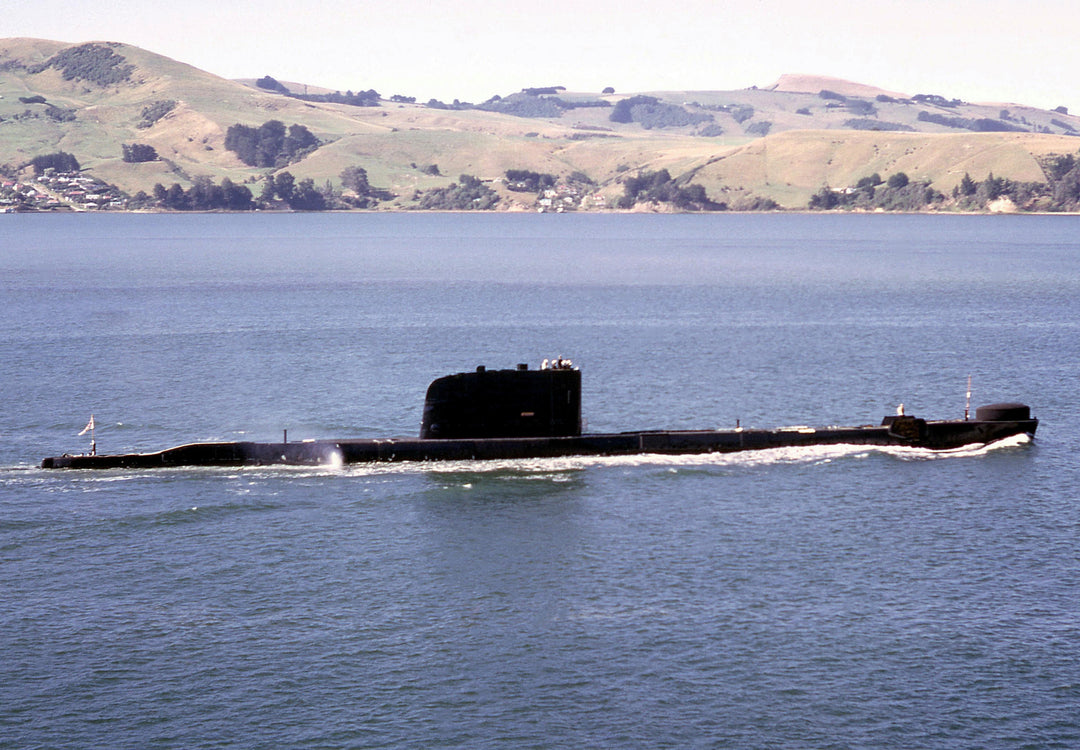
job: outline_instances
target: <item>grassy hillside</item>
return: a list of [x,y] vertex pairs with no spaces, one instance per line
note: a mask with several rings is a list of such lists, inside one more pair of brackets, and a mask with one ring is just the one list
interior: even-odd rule
[[[272,119],[305,125],[324,145],[285,169],[297,177],[340,186],[340,172],[351,165],[365,168],[371,184],[396,194],[389,207],[411,207],[416,192],[447,185],[464,172],[493,182],[508,207],[531,208],[534,196],[510,192],[496,181],[509,169],[525,169],[562,176],[581,171],[596,183],[596,193],[612,200],[622,193],[621,178],[639,171],[666,169],[683,183],[703,184],[710,197],[734,205],[753,197],[771,198],[784,207],[801,208],[824,185],[842,187],[874,172],[886,176],[900,170],[946,193],[968,172],[979,180],[989,174],[1024,181],[1044,179],[1037,159],[1048,154],[1072,154],[1080,148],[1080,117],[1014,105],[975,105],[936,96],[910,98],[864,85],[807,76],[787,76],[772,87],[726,92],[651,92],[634,111],[631,122],[612,122],[615,105],[632,95],[557,91],[562,102],[603,102],[608,105],[569,109],[545,117],[525,117],[476,109],[437,109],[418,104],[382,102],[377,108],[302,101],[214,75],[136,47],[111,43],[94,44],[127,78],[103,83],[57,64],[56,56],[79,46],[43,40],[0,39],[0,164],[14,170],[36,156],[61,150],[73,153],[85,169],[130,193],[176,182],[188,187],[199,176],[250,184],[254,193],[269,170],[247,166],[225,147],[225,134],[233,123],[256,126]],[[133,165],[121,159],[121,143],[153,145],[162,160]],[[148,124],[146,110],[170,101],[173,109]],[[998,127],[1030,132],[977,132]]]

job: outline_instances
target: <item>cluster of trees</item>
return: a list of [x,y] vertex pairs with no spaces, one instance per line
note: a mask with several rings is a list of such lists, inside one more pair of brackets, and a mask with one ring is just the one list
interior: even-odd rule
[[226,133],[225,148],[236,153],[245,164],[262,168],[279,168],[299,159],[317,148],[321,143],[305,126],[297,124],[291,125],[287,130],[283,123],[277,120],[269,120],[257,128],[238,124],[229,127]]
[[495,207],[499,199],[497,193],[473,176],[462,174],[459,178],[459,183],[453,183],[447,187],[434,189],[418,194],[418,208],[429,210],[487,210]]
[[954,108],[963,104],[962,100],[954,98],[950,100],[942,96],[934,94],[917,94],[911,98],[911,102],[922,104],[926,104],[948,108]]
[[611,107],[610,103],[602,100],[567,101],[556,96],[546,95],[550,92],[552,94],[563,87],[525,89],[521,92],[504,97],[497,95],[478,105],[455,99],[451,105],[435,99],[429,100],[425,106],[432,109],[451,110],[478,110],[501,113],[519,117],[534,118],[559,118],[567,111],[582,108],[602,108]]
[[1047,182],[1023,182],[995,176],[991,173],[982,181],[974,181],[967,172],[952,193],[957,207],[966,210],[982,210],[991,202],[1004,198],[1009,199],[1019,210],[1055,212],[1080,212],[1080,160],[1072,155],[1055,155],[1044,160],[1042,164]]
[[507,188],[512,191],[537,193],[554,187],[558,178],[553,174],[535,172],[528,170],[509,169],[505,173]]
[[135,207],[155,206],[176,211],[210,211],[214,210],[247,211],[259,208],[273,209],[286,207],[295,211],[319,211],[345,207],[371,208],[380,200],[392,199],[394,195],[370,185],[366,171],[361,167],[349,167],[341,172],[342,186],[352,193],[347,195],[336,194],[329,181],[319,189],[311,178],[298,180],[287,170],[266,177],[257,199],[247,186],[234,183],[226,177],[217,185],[208,177],[196,178],[192,187],[186,190],[176,182],[168,188],[156,183],[151,196],[144,193],[137,194],[131,203]]
[[854,130],[875,131],[914,132],[914,128],[905,124],[867,118],[854,118],[844,121],[844,128]]
[[135,126],[140,129],[146,129],[151,127],[159,120],[175,109],[177,102],[174,100],[158,100],[148,105],[144,106],[141,112],[141,119]]
[[871,101],[856,97],[850,97],[823,88],[818,94],[819,98],[827,100],[826,108],[833,108],[842,106],[854,114],[862,116],[873,116],[877,114],[877,109]]
[[256,86],[263,89],[285,94],[289,93],[289,89],[272,77],[268,75],[256,80]]
[[969,130],[975,132],[1029,132],[1026,128],[999,119],[951,117],[938,113],[933,113],[921,110],[916,118],[920,121],[943,125],[951,128]]
[[567,89],[563,86],[554,86],[550,87],[529,87],[521,89],[521,93],[531,96],[538,96],[547,95],[552,96],[557,95],[561,92]]
[[[690,104],[700,109],[716,112],[722,112],[730,114],[737,123],[741,124],[753,117],[755,113],[753,106],[745,104],[726,104],[722,105],[712,104],[703,104],[695,101]],[[809,109],[804,108],[797,113],[802,114],[810,114]]]
[[854,187],[842,190],[835,190],[825,185],[809,200],[809,209],[814,210],[829,210],[842,208],[867,210],[916,211],[921,210],[931,205],[942,203],[945,199],[944,195],[930,187],[929,182],[913,182],[905,172],[899,172],[890,176],[886,182],[878,173],[861,178]]
[[524,94],[515,94],[504,98],[496,96],[475,107],[477,109],[528,118],[556,118],[561,117],[564,111],[573,108],[570,104],[556,97],[543,97]]
[[370,184],[366,170],[358,166],[351,166],[344,169],[339,176],[343,188],[350,191],[352,195],[341,195],[341,202],[348,206],[358,208],[370,208],[376,206],[380,200],[391,200],[395,196],[388,191],[374,187]]
[[[20,103],[29,105],[40,104],[45,106],[45,114],[51,119],[58,122],[68,122],[76,120],[76,112],[74,109],[62,108],[47,102],[44,96],[40,95],[33,95],[24,97],[20,96],[19,99]],[[30,110],[26,110],[26,115],[30,117],[37,117],[37,115]]]
[[[197,211],[220,210],[241,211],[252,210],[256,207],[250,190],[245,186],[236,184],[227,178],[223,178],[220,185],[215,185],[209,177],[200,177],[195,179],[193,186],[187,190],[177,183],[166,189],[160,182],[153,187],[153,199],[159,206],[170,210],[185,211]],[[134,206],[148,205],[152,198],[141,192],[134,197],[132,202]]]
[[918,211],[932,208],[971,211],[985,210],[992,202],[1007,198],[1020,211],[1080,211],[1080,159],[1072,155],[1048,157],[1042,164],[1047,182],[1023,182],[995,176],[991,173],[983,180],[975,180],[967,172],[949,196],[933,189],[928,183],[911,180],[904,172],[898,172],[884,181],[877,173],[861,179],[853,187],[838,191],[825,186],[809,200],[809,208],[818,210],[843,209]]
[[35,175],[41,175],[48,169],[53,169],[58,172],[76,172],[80,170],[80,166],[75,156],[66,152],[60,151],[54,153],[37,156],[30,160],[29,165],[33,167]]
[[117,84],[129,80],[134,69],[133,65],[125,64],[125,58],[117,54],[105,44],[89,43],[62,50],[44,62],[28,68],[28,72],[34,74],[42,72],[50,67],[59,70],[65,80],[85,80],[103,87]]
[[710,200],[703,186],[696,184],[681,184],[672,178],[668,170],[663,169],[654,172],[642,171],[635,177],[628,177],[623,180],[624,194],[617,202],[617,207],[627,209],[641,202],[669,203],[682,210],[721,210],[725,207]]
[[156,161],[159,157],[154,147],[148,144],[135,143],[131,144],[122,144],[122,158],[125,163],[138,163]]
[[51,119],[57,122],[70,122],[77,119],[77,115],[74,109],[63,108],[52,105],[47,105],[45,113]]
[[308,102],[333,103],[361,107],[378,107],[381,98],[379,93],[373,89],[365,91],[354,92],[350,90],[343,94],[339,91],[327,94],[309,94],[287,93],[286,96]]
[[610,121],[620,123],[637,122],[647,129],[690,126],[714,121],[714,116],[705,112],[691,112],[680,106],[664,103],[655,97],[639,95],[621,100],[615,104],[609,117]]
[[379,106],[380,94],[373,89],[355,92],[349,90],[343,94],[339,91],[326,94],[307,94],[293,93],[284,85],[271,76],[267,75],[255,81],[257,87],[303,101],[314,102],[343,104],[353,106],[370,107]]
[[290,209],[300,211],[320,211],[328,208],[327,195],[315,188],[314,181],[309,178],[302,179],[297,183],[294,176],[288,171],[284,171],[272,176],[267,176],[259,200],[262,205],[271,206],[277,201],[284,202]]

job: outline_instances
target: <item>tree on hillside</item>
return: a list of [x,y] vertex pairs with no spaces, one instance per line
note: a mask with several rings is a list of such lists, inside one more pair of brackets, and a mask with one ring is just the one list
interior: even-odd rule
[[967,196],[971,196],[975,194],[977,189],[977,184],[966,171],[958,186],[957,191],[958,195]]
[[909,182],[909,177],[904,172],[899,172],[889,176],[887,183],[888,187],[894,189],[899,189],[905,187]]
[[40,175],[44,173],[46,169],[53,169],[58,172],[76,172],[80,170],[80,165],[76,158],[72,154],[61,151],[59,152],[37,156],[30,160],[30,164],[33,168],[36,175]]
[[301,211],[321,211],[327,209],[325,196],[315,188],[313,178],[304,178],[296,186],[288,200],[289,207],[294,210]]
[[494,208],[499,201],[498,194],[485,185],[478,178],[463,173],[459,178],[459,183],[455,183],[443,188],[438,188],[424,192],[420,197],[417,208],[431,210],[486,210]]
[[539,173],[528,170],[509,169],[505,173],[507,188],[513,191],[537,193],[555,186],[557,179],[555,175],[544,173]]
[[642,202],[669,203],[682,210],[715,210],[723,207],[709,199],[703,186],[698,184],[681,184],[672,178],[666,168],[654,172],[642,171],[635,177],[629,177],[624,180],[624,195],[616,202],[619,208],[631,208],[636,204]]
[[277,174],[274,178],[274,193],[276,197],[287,202],[291,201],[295,187],[295,178],[289,171],[284,171]]
[[125,163],[139,163],[155,161],[159,158],[155,148],[152,145],[137,143],[131,144],[122,144],[122,158]]
[[263,89],[283,93],[288,93],[289,89],[268,74],[256,81],[256,86]]
[[359,196],[366,196],[370,189],[367,172],[364,168],[357,166],[351,166],[345,168],[340,174],[341,185],[345,188],[351,190]]
[[295,124],[287,128],[280,120],[270,120],[255,128],[237,123],[227,129],[224,148],[237,154],[241,161],[250,166],[265,168],[281,167],[298,160],[318,147],[321,142],[303,125]]
[[[227,178],[223,179],[220,185],[215,185],[209,177],[202,176],[196,178],[192,187],[186,191],[177,182],[167,189],[159,183],[154,185],[153,194],[159,205],[170,210],[187,211],[229,210],[236,211],[251,210],[255,207],[250,190],[244,186],[235,184]],[[150,199],[144,193],[142,198],[135,201],[145,203]]]

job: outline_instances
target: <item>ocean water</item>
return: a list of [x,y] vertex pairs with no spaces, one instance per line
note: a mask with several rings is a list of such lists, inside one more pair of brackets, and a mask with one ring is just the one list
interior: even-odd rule
[[[1076,748],[1080,742],[1080,472],[1068,421],[1080,410],[1080,220],[1074,217],[354,215],[8,216],[0,221],[0,748],[642,747],[705,748]],[[188,441],[415,435],[427,382],[454,371],[532,363],[561,354],[582,367],[588,430],[876,423],[903,401],[908,412],[931,418],[962,417],[969,374],[973,404],[1023,400],[1042,421],[1037,438],[947,452],[838,446],[718,456],[604,458],[345,467],[42,472],[40,458],[90,447],[78,433],[94,413],[99,452],[152,450]]]

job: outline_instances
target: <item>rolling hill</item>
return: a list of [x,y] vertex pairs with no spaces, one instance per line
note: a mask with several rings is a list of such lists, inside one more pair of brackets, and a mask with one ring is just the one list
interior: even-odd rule
[[[39,155],[62,151],[74,154],[85,171],[128,192],[151,191],[155,184],[190,186],[199,176],[248,184],[256,195],[266,174],[283,171],[340,189],[345,167],[363,167],[371,184],[396,196],[381,208],[414,208],[419,192],[445,187],[467,173],[489,182],[500,193],[502,209],[534,209],[534,195],[511,191],[502,180],[507,170],[530,170],[563,178],[577,172],[592,180],[590,207],[609,206],[622,193],[625,176],[664,168],[682,185],[702,185],[710,197],[735,208],[768,198],[787,208],[802,208],[822,186],[844,187],[874,172],[884,176],[900,171],[946,194],[968,173],[978,180],[990,173],[1018,181],[1045,180],[1041,158],[1080,150],[1080,117],[1013,104],[972,104],[934,94],[908,96],[863,84],[805,75],[784,76],[773,85],[740,90],[622,93],[568,92],[560,88],[524,90],[475,105],[381,101],[374,107],[298,98],[262,88],[253,81],[231,81],[131,45],[101,42],[73,45],[45,40],[0,39],[0,163],[11,174]],[[257,127],[270,119],[305,126],[322,144],[292,163],[274,168],[251,167],[225,147],[227,131],[235,124]],[[152,145],[161,159],[140,163],[124,162],[122,144]],[[288,88],[324,94],[328,91],[291,83]]]

